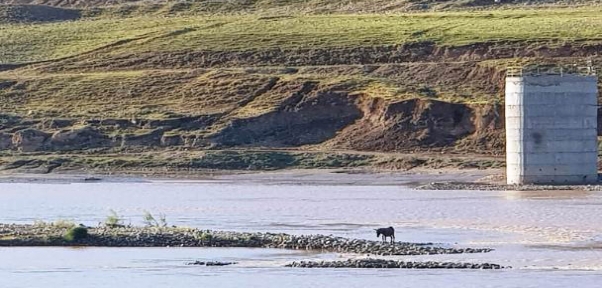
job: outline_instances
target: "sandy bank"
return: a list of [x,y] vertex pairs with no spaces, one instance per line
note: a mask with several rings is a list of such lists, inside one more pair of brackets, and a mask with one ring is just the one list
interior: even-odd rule
[[82,171],[74,171],[67,173],[37,174],[27,173],[8,173],[0,174],[0,183],[55,183],[59,184],[74,183],[104,183],[127,182],[178,182],[201,183],[225,183],[283,185],[395,185],[415,187],[433,182],[459,181],[475,181],[499,171],[493,169],[489,170],[457,169],[412,171],[414,172],[382,171],[369,169],[298,169],[294,170],[284,170],[264,172],[232,171],[209,171],[194,173],[145,174],[131,173],[113,173],[109,174],[93,173],[86,173]]

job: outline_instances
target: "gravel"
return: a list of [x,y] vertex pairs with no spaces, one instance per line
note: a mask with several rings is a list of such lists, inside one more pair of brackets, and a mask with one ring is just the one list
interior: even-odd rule
[[399,260],[371,259],[351,259],[344,261],[304,261],[296,262],[286,265],[286,267],[305,268],[362,268],[385,269],[397,268],[406,269],[501,269],[512,268],[510,267],[504,267],[498,264],[484,263],[477,264],[469,263],[436,262],[435,261],[421,262],[407,262]]
[[376,241],[357,239],[351,239],[329,235],[305,235],[299,236],[280,233],[251,233],[205,230],[169,227],[160,228],[156,227],[120,227],[116,228],[100,227],[88,227],[88,237],[77,241],[67,241],[63,237],[68,228],[49,225],[30,225],[0,224],[0,246],[89,246],[112,247],[237,247],[260,248],[274,248],[298,250],[314,250],[332,252],[378,255],[423,255],[473,253],[485,253],[493,250],[489,248],[450,248],[434,246],[430,243],[415,243],[397,242],[393,244]]
[[420,190],[468,190],[491,191],[533,191],[556,190],[574,190],[597,191],[602,191],[602,185],[511,185],[487,183],[469,182],[434,182],[414,188]]
[[[493,250],[489,248],[447,248],[435,246],[431,243],[415,243],[397,242],[392,244],[360,239],[351,239],[339,237],[322,235],[303,235],[299,236],[280,233],[251,233],[204,230],[188,228],[168,227],[87,227],[88,234],[86,238],[75,241],[68,241],[63,237],[70,227],[50,224],[27,225],[7,224],[0,224],[0,246],[74,246],[121,247],[228,247],[273,248],[301,250],[315,250],[329,252],[381,255],[420,255],[474,253],[485,253]],[[305,261],[291,263],[286,267],[313,268],[401,268],[424,269],[496,269],[507,268],[496,264],[484,263],[480,264],[439,262],[406,262],[399,260],[371,259],[351,260],[344,261],[323,261],[319,262]],[[186,264],[201,266],[222,266],[238,264],[234,262],[204,261],[197,261]]]
[[207,266],[226,266],[238,264],[237,262],[229,262],[211,261],[206,262],[202,261],[197,261],[193,262],[187,263],[187,265]]

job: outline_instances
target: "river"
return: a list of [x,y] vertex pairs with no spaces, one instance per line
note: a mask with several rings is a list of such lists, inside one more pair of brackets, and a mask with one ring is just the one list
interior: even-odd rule
[[[341,185],[311,181],[263,181],[129,181],[86,183],[34,183],[28,182],[0,183],[0,223],[32,223],[36,221],[68,220],[90,225],[103,222],[112,209],[132,225],[142,224],[144,211],[154,215],[165,214],[169,225],[238,231],[283,232],[298,234],[332,234],[338,236],[378,240],[372,228],[384,226],[396,226],[397,241],[433,242],[445,246],[492,247],[494,252],[483,254],[417,256],[401,258],[416,261],[491,262],[514,268],[503,271],[323,269],[297,269],[281,267],[290,261],[324,259],[343,259],[357,256],[265,249],[155,248],[0,248],[0,287],[189,287],[201,285],[207,287],[359,287],[393,285],[399,287],[445,286],[452,287],[599,287],[602,275],[602,193],[578,191],[505,192],[485,191],[416,191],[406,186],[393,183],[370,185],[348,183]],[[238,265],[222,267],[202,267],[185,265],[194,260],[237,261]]]

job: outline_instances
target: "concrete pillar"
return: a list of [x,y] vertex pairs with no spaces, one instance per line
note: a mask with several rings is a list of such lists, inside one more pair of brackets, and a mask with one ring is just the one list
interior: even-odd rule
[[505,100],[507,180],[507,184],[584,184],[597,182],[597,156],[598,152],[597,135],[597,77],[576,75],[546,75],[544,76],[527,76],[507,77]]

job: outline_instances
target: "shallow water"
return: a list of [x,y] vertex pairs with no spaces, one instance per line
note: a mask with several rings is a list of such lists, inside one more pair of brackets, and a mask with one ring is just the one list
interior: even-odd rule
[[[111,209],[133,224],[141,224],[144,210],[155,214],[164,213],[170,225],[241,231],[279,231],[297,234],[328,234],[377,240],[372,228],[391,225],[397,228],[397,241],[436,242],[446,245],[496,248],[495,252],[483,254],[416,256],[402,258],[417,261],[425,260],[489,262],[515,267],[506,271],[463,271],[298,269],[282,268],[285,263],[300,260],[359,257],[355,255],[309,254],[303,252],[262,249],[142,248],[130,249],[91,248],[81,249],[57,248],[0,248],[0,287],[78,287],[79,279],[87,283],[86,287],[160,287],[163,283],[169,287],[186,287],[202,283],[218,287],[289,287],[328,286],[364,287],[392,283],[401,287],[412,287],[445,282],[447,287],[563,287],[577,284],[581,287],[598,287],[602,274],[602,193],[575,191],[527,192],[439,191],[415,191],[402,186],[310,185],[216,182],[200,182],[102,183],[62,184],[0,183],[0,223],[32,223],[36,220],[66,219],[91,225],[104,221]],[[219,267],[197,267],[184,264],[194,260],[219,260],[240,262],[237,266]]]

